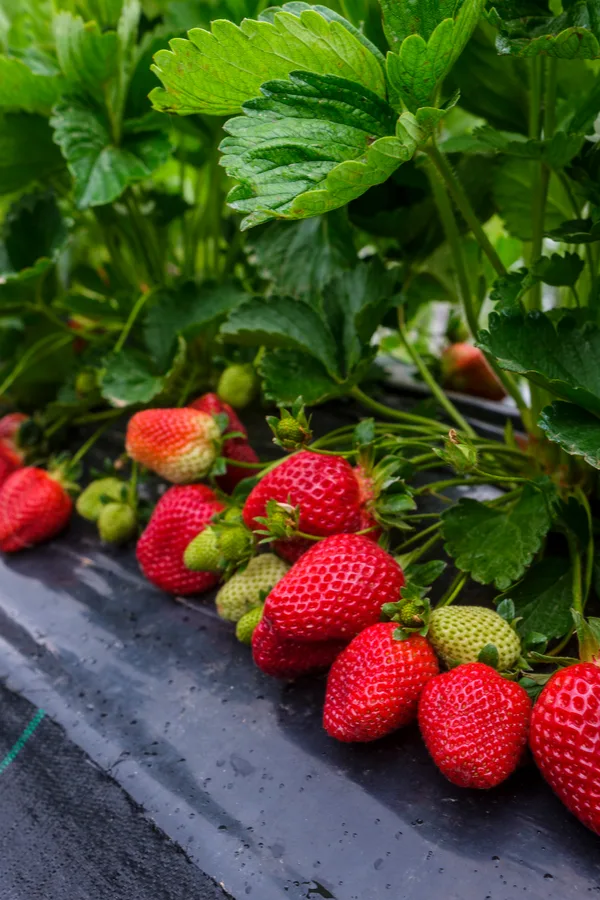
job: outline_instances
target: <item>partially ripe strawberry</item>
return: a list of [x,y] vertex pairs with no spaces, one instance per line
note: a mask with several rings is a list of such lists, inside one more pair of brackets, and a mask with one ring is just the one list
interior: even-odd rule
[[0,417],[0,484],[2,484],[10,474],[23,466],[25,459],[25,454],[19,445],[18,437],[22,425],[30,418],[23,413],[15,412]]
[[265,595],[276,585],[287,572],[290,567],[273,553],[265,553],[252,558],[244,570],[236,573],[221,587],[216,597],[216,608],[220,617],[229,621],[236,622],[248,611],[260,604]]
[[14,449],[18,449],[18,435],[22,425],[30,418],[26,415],[19,412],[13,412],[5,415],[0,418],[0,442],[6,443],[10,443]]
[[[224,414],[228,416],[229,423],[224,433],[241,432],[245,437],[225,439],[222,448],[222,456],[242,462],[249,463],[259,463],[259,458],[247,440],[247,430],[232,407],[221,399],[214,393],[206,393],[189,404],[190,407],[204,412],[211,415]],[[231,493],[239,482],[254,474],[252,469],[228,465],[226,473],[216,478],[216,482],[220,489],[227,493]]]
[[397,602],[404,579],[402,569],[390,555],[367,537],[349,534],[338,534],[318,542],[299,560],[271,591],[265,603],[265,615],[282,637],[302,641],[349,640],[368,626],[380,621],[382,605],[389,602]]
[[0,550],[7,552],[14,552],[40,543],[53,537],[67,525],[73,509],[73,503],[63,485],[59,474],[28,466],[19,469],[10,474],[0,488]]
[[217,457],[220,435],[219,429],[212,416],[192,408],[175,408],[171,409],[151,409],[138,412],[129,420],[126,438],[126,450],[130,457],[174,484],[185,484],[206,477]]
[[327,669],[346,645],[344,641],[327,641],[308,644],[282,638],[264,616],[255,628],[252,637],[252,649],[254,661],[260,670],[273,677],[292,679],[311,672]]
[[496,401],[503,399],[506,395],[504,388],[491,368],[481,350],[468,343],[464,342],[450,345],[443,353],[441,358],[442,384],[449,389]]
[[580,663],[560,670],[553,675],[544,688],[534,708],[531,721],[530,745],[536,762],[543,776],[566,807],[588,828],[600,835],[600,668],[593,663]]
[[218,576],[209,572],[193,572],[186,568],[183,561],[184,552],[193,537],[205,528],[223,507],[211,490],[202,484],[170,487],[158,502],[147,527],[138,541],[136,553],[139,564],[145,577],[156,586],[169,593],[185,595],[199,593],[212,587],[218,582]]
[[404,640],[396,640],[393,636],[397,626],[390,622],[380,622],[367,628],[354,638],[333,664],[328,678],[323,720],[325,729],[330,736],[345,742],[365,742],[378,739],[415,720],[420,695],[427,682],[440,671],[436,657],[428,641],[417,633]]
[[531,712],[531,701],[522,686],[503,677],[490,667],[480,662],[462,665],[436,677],[424,688],[419,705],[419,725],[427,748],[438,768],[454,784],[461,787],[484,789],[495,787],[506,779],[518,766],[526,746]]
[[[322,537],[334,534],[356,532],[365,527],[360,485],[350,464],[342,457],[326,456],[309,451],[302,451],[289,457],[260,479],[247,498],[243,512],[245,524],[253,530],[261,530],[264,526],[257,522],[257,518],[266,516],[267,501],[272,500],[300,508],[299,530],[307,534]],[[301,537],[276,541],[275,546],[278,553],[294,563],[310,546],[310,541]]]
[[437,653],[448,666],[478,661],[479,655],[486,645],[493,644],[498,652],[498,670],[507,671],[516,663],[521,653],[520,639],[509,623],[493,610],[483,607],[449,606],[436,609],[430,615],[428,636]]

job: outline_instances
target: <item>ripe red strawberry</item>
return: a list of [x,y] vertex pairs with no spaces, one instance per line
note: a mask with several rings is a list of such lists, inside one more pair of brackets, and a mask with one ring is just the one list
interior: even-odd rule
[[332,536],[316,543],[275,586],[266,599],[264,615],[283,638],[304,641],[349,640],[368,626],[380,621],[382,604],[389,602],[397,602],[404,579],[402,569],[390,555],[367,537],[349,534],[341,534]]
[[[267,501],[274,500],[300,508],[299,530],[312,535],[322,537],[334,534],[355,532],[365,528],[360,486],[351,465],[343,458],[318,454],[308,451],[302,451],[291,456],[262,478],[251,492],[246,501],[243,512],[245,524],[256,531],[264,527],[256,522],[256,517],[265,517]],[[275,548],[285,558],[294,562],[309,548],[311,542],[305,539],[294,538],[275,542]]]
[[29,418],[24,414],[15,411],[0,418],[0,484],[2,484],[10,474],[23,466],[26,454],[20,449],[18,442],[18,435],[21,425]]
[[452,344],[444,350],[441,360],[442,382],[445,388],[496,401],[503,399],[506,395],[502,385],[488,363],[480,349],[468,343],[464,342]]
[[136,555],[144,576],[156,586],[169,593],[185,595],[202,592],[215,585],[219,576],[208,572],[193,572],[186,568],[183,561],[184,552],[189,542],[210,523],[214,515],[224,508],[210,489],[202,484],[170,487],[159,501],[144,532],[138,541]]
[[267,619],[262,618],[254,630],[252,637],[252,650],[255,663],[264,673],[274,677],[291,679],[310,672],[327,669],[345,646],[344,641],[326,641],[308,644],[282,638],[275,630]]
[[[231,406],[223,401],[214,393],[207,393],[198,398],[188,406],[211,415],[226,414],[229,419],[229,423],[224,433],[241,432],[246,438],[232,438],[223,442],[222,453],[224,457],[242,462],[257,463],[259,458],[247,440],[247,430]],[[226,493],[231,493],[240,481],[254,474],[252,469],[228,465],[226,473],[216,478],[217,485]]]
[[466,663],[434,678],[424,689],[419,704],[419,725],[427,748],[438,768],[453,784],[463,787],[485,789],[495,787],[506,779],[516,768],[526,747],[531,711],[531,702],[525,690],[519,685],[506,679],[490,667],[481,663]]
[[73,504],[61,481],[59,474],[54,474],[38,468],[29,466],[21,468],[11,473],[0,488],[0,549],[5,552],[14,552],[34,545],[53,537],[67,525],[73,509]]
[[531,723],[530,745],[537,764],[543,776],[567,808],[587,827],[600,835],[600,667],[591,663],[580,663],[560,670],[553,675],[542,692],[534,708]]
[[190,483],[203,477],[208,473],[216,458],[220,432],[212,416],[192,408],[176,408],[172,409],[149,409],[138,412],[129,420],[126,438],[126,449],[129,456],[171,482],[178,484]]
[[398,625],[390,622],[380,622],[367,628],[355,637],[334,663],[328,677],[323,723],[328,735],[345,742],[365,742],[379,739],[415,719],[420,695],[427,682],[439,672],[437,658],[428,641],[417,633],[404,640],[396,640],[393,635]]

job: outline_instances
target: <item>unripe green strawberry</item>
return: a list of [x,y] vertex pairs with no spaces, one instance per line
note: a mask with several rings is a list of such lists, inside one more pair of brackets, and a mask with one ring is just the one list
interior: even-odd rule
[[236,628],[236,638],[242,643],[246,645],[251,645],[252,641],[252,636],[256,627],[261,620],[264,606],[262,603],[250,610],[241,617],[237,623]]
[[75,382],[75,389],[78,396],[84,397],[96,390],[98,386],[97,376],[95,371],[88,369],[83,369],[77,374]]
[[218,539],[217,537],[218,548],[223,559],[229,562],[235,563],[243,560],[251,554],[254,544],[253,534],[242,523],[238,526],[224,527],[218,530]]
[[273,554],[265,553],[251,559],[244,571],[236,573],[219,591],[216,598],[216,605],[219,616],[228,621],[237,622],[247,612],[259,604],[264,597],[287,572],[290,567],[282,560]]
[[498,652],[498,671],[505,671],[511,668],[520,656],[521,648],[519,637],[507,622],[493,610],[483,607],[448,606],[434,610],[431,614],[429,626],[428,637],[436,652],[447,665],[463,664],[477,662],[481,651],[488,645],[494,645]]
[[213,572],[220,572],[222,568],[220,564],[221,558],[221,554],[218,542],[217,533],[212,526],[208,526],[189,543],[185,550],[183,558],[184,565],[192,571]]
[[113,501],[118,502],[122,500],[124,483],[115,477],[107,477],[98,480],[92,481],[83,491],[79,496],[76,502],[76,510],[82,517],[90,521],[96,522],[104,505],[101,498],[106,497]]
[[217,392],[220,399],[236,409],[242,409],[250,403],[256,393],[256,376],[252,364],[232,364],[227,367],[221,375],[218,383]]
[[239,523],[243,522],[243,510],[239,507],[232,506],[225,511],[220,519],[224,522],[231,523]]
[[129,504],[113,502],[104,505],[101,510],[97,521],[98,529],[101,540],[106,543],[117,544],[124,543],[134,535],[137,529],[137,518],[134,510]]

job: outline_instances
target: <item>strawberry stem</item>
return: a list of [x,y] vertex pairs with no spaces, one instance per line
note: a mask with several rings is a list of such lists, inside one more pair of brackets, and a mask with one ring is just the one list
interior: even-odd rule
[[111,422],[107,422],[102,424],[80,448],[75,454],[70,461],[70,465],[73,466],[77,464],[93,446],[109,426]]
[[467,573],[458,572],[447,590],[435,606],[436,609],[450,605],[458,596],[462,590],[467,580]]

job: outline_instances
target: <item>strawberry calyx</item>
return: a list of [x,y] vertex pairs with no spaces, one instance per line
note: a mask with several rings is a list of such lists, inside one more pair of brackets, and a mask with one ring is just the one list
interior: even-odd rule
[[401,590],[401,597],[399,601],[392,603],[387,603],[382,606],[382,619],[397,623],[399,627],[394,632],[394,639],[399,640],[407,639],[410,635],[415,633],[426,636],[429,626],[429,620],[431,609],[430,603],[426,596],[428,588],[414,583],[405,584]]
[[459,474],[463,474],[475,470],[478,464],[478,452],[472,441],[467,437],[458,434],[455,429],[451,429],[449,432],[443,448],[432,448],[434,453],[446,464]]
[[74,462],[72,458],[67,454],[59,454],[48,461],[47,469],[46,469],[48,476],[61,485],[66,492],[72,495],[79,493],[80,487],[78,481],[81,477],[82,473],[82,466],[78,461]]
[[273,442],[278,446],[287,451],[293,451],[305,449],[312,439],[313,435],[310,425],[310,419],[306,416],[303,398],[299,396],[294,402],[290,410],[281,407],[279,420],[276,416],[267,416],[266,421],[274,435]]
[[288,539],[303,535],[299,530],[300,506],[294,506],[290,503],[281,503],[275,500],[269,500],[266,504],[266,516],[256,517],[255,521],[265,527],[258,529],[255,533],[262,536],[260,543],[267,543],[273,540]]
[[572,609],[572,613],[579,645],[579,656],[581,662],[588,662],[600,667],[600,619],[591,617],[586,619],[581,612]]

